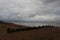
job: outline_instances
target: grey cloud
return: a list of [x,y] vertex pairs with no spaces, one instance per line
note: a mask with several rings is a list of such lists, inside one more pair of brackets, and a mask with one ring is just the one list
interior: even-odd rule
[[[45,21],[49,21],[47,20],[51,21],[56,21],[56,22],[60,20],[59,17],[60,19],[59,15],[60,17],[60,0],[0,0],[0,19],[5,20],[3,19],[8,20],[15,20],[20,21],[18,20],[22,21],[20,20],[27,21],[25,20],[30,21],[34,20],[39,21],[43,21],[41,20]],[[51,16],[51,17],[50,18],[50,16]],[[44,17],[45,17],[45,18],[44,19]],[[58,19],[57,20],[57,18],[58,18]],[[50,20],[50,19],[51,19],[52,20]]]
[[51,3],[56,1],[60,1],[60,0],[42,0],[44,4],[46,4]]

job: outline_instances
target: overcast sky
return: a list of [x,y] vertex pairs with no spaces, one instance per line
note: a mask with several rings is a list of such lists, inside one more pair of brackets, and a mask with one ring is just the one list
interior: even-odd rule
[[54,22],[52,21],[56,22],[60,22],[60,0],[0,0],[0,20],[10,20],[23,21],[45,21]]

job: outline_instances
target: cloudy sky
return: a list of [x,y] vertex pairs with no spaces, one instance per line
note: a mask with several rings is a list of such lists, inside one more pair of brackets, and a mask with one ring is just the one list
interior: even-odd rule
[[15,21],[13,20],[20,21],[42,21],[55,22],[60,22],[60,0],[0,0],[0,20],[6,20],[13,21],[11,20]]

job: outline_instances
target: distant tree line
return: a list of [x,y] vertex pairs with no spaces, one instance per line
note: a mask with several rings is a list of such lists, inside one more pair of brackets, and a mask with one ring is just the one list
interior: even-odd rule
[[45,25],[36,27],[35,26],[33,27],[24,27],[18,28],[10,29],[12,28],[7,28],[7,32],[10,33],[20,31],[25,31],[37,29],[42,28],[50,28],[55,26],[48,25]]

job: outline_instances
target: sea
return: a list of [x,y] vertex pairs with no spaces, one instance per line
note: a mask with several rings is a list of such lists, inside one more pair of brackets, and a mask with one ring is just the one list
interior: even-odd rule
[[12,22],[15,24],[22,25],[29,26],[33,27],[34,26],[38,27],[36,26],[48,25],[56,26],[60,27],[60,24],[58,23],[52,23],[46,22],[48,23],[42,22]]

